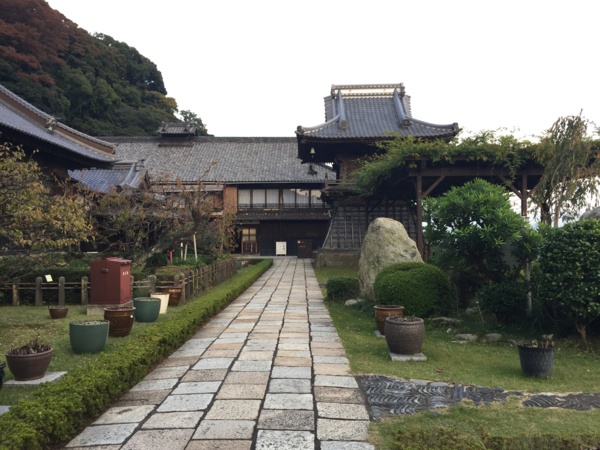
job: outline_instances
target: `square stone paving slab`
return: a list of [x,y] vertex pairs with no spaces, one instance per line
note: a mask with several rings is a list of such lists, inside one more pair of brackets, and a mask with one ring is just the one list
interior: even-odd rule
[[350,367],[348,364],[314,364],[314,369],[315,375],[327,375],[342,376],[351,374]]
[[225,379],[224,384],[266,384],[268,383],[270,372],[230,372]]
[[158,449],[181,450],[185,449],[193,433],[193,429],[165,429],[161,430],[144,430],[136,432],[132,437],[120,450],[139,450]]
[[317,386],[340,387],[351,388],[358,388],[358,385],[354,377],[350,376],[336,376],[320,375],[316,375],[314,385]]
[[111,406],[128,406],[151,405],[157,405],[163,402],[166,397],[170,394],[171,390],[143,391],[130,391],[122,395],[117,402]]
[[150,418],[143,424],[142,428],[146,429],[181,428],[195,428],[205,412],[199,411],[186,411],[183,412],[156,413],[150,416]]
[[183,366],[159,367],[148,374],[143,380],[155,380],[162,379],[175,378],[182,377],[188,370],[190,366],[187,365]]
[[154,410],[155,406],[153,405],[145,405],[141,406],[127,406],[111,407],[94,422],[94,425],[101,425],[123,423],[138,423],[142,421]]
[[363,420],[370,420],[369,415],[364,405],[357,404],[337,403],[329,403],[317,402],[318,417],[338,419]]
[[89,426],[86,428],[77,436],[66,445],[67,448],[73,447],[84,446],[120,444],[124,442],[134,431],[138,425],[137,423],[131,423],[127,424],[107,425]]
[[207,369],[203,370],[189,370],[181,380],[181,382],[209,381],[217,381],[224,380],[227,375],[228,371],[227,369]]
[[295,431],[263,430],[259,430],[257,435],[256,450],[294,450],[301,449],[305,450],[314,449],[315,447],[314,433],[307,431]]
[[172,391],[172,395],[187,394],[216,393],[219,388],[221,381],[201,381],[197,382],[189,382],[181,383]]
[[310,410],[262,410],[259,418],[258,425],[258,429],[300,430],[315,431],[314,411]]
[[171,389],[176,385],[179,380],[178,378],[171,378],[167,379],[153,380],[144,381],[146,380],[141,381],[133,387],[130,391],[136,392],[137,391],[151,391]]
[[311,393],[311,383],[309,379],[272,379],[269,384],[269,393]]
[[320,418],[317,421],[317,436],[319,440],[324,441],[330,440],[349,441],[367,441],[367,430],[369,423],[368,421],[341,420]]
[[227,369],[231,364],[234,358],[207,358],[205,359],[200,359],[197,364],[192,367],[193,370],[216,369]]
[[266,395],[263,407],[265,409],[290,410],[313,410],[313,398],[312,394],[302,394],[280,393],[268,393]]
[[229,439],[235,440],[242,439],[252,439],[254,429],[255,425],[255,421],[251,420],[203,420],[197,429],[193,436],[193,439],[212,439],[216,440]]
[[206,415],[204,420],[257,420],[261,401],[259,400],[215,400],[215,401]]
[[315,386],[314,391],[315,398],[317,402],[336,403],[346,403],[365,404],[365,401],[359,389],[333,387]]
[[219,399],[258,399],[262,400],[265,396],[266,388],[266,384],[225,384],[219,391],[216,398]]
[[206,409],[210,403],[214,395],[212,394],[187,394],[185,395],[171,395],[165,399],[165,401],[161,404],[157,410],[159,412],[192,411],[198,411]]
[[199,358],[199,356],[175,357],[171,355],[161,363],[158,367],[159,368],[171,367],[176,366],[185,366],[189,367],[197,362]]
[[252,351],[244,350],[239,354],[238,361],[270,361],[273,359],[274,351]]
[[272,378],[288,378],[309,379],[311,378],[312,372],[311,367],[298,367],[278,366],[274,366],[271,373]]
[[252,445],[252,440],[191,440],[185,450],[250,450]]
[[244,360],[240,361],[236,361],[233,366],[231,370],[235,372],[235,371],[248,372],[270,372],[272,361],[268,360],[253,361],[251,360]]
[[313,364],[311,358],[292,357],[280,356],[276,356],[274,364],[277,366],[295,366],[300,367],[305,366],[309,367]]

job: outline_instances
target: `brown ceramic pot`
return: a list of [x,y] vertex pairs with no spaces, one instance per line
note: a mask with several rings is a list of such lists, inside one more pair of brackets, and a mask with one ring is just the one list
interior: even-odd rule
[[51,318],[53,319],[57,319],[64,318],[67,316],[68,312],[68,307],[58,307],[54,306],[56,307],[49,307],[49,313]]
[[385,322],[385,336],[388,347],[392,353],[404,355],[412,355],[420,353],[422,345],[424,340],[425,332],[424,322],[422,318],[412,317],[389,316]]
[[374,305],[375,316],[375,320],[377,328],[382,335],[386,334],[385,333],[385,321],[387,317],[394,316],[403,316],[404,307],[396,305]]
[[109,336],[116,337],[120,337],[127,336],[130,332],[132,328],[134,320],[134,315],[135,307],[118,307],[108,307],[104,308],[104,319],[109,322]]
[[53,352],[53,348],[44,352],[21,355],[16,355],[8,354],[5,355],[8,366],[16,381],[26,381],[38,379],[43,377],[50,363]]

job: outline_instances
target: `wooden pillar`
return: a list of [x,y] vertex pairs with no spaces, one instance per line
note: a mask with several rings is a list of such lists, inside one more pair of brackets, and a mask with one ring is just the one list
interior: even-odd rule
[[35,306],[41,306],[43,302],[42,285],[42,277],[36,277],[35,282]]
[[156,285],[157,279],[155,275],[150,275],[148,276],[149,286],[149,292],[152,293],[156,293]]
[[523,172],[522,177],[521,202],[521,215],[524,217],[528,216],[528,193],[527,178],[527,174]]
[[424,258],[424,249],[423,228],[422,224],[423,220],[423,210],[422,201],[423,197],[422,180],[422,175],[419,173],[416,180],[417,186],[416,184],[417,210],[417,247],[422,257]]
[[88,303],[88,278],[89,277],[85,276],[81,278],[81,304],[83,305],[87,305]]
[[20,300],[19,290],[20,286],[20,278],[13,278],[12,291],[12,305],[15,306],[19,306]]
[[60,306],[64,306],[65,304],[65,278],[63,277],[59,277],[58,284],[58,305]]

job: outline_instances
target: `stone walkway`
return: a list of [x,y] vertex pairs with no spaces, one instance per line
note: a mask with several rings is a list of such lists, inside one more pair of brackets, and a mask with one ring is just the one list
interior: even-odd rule
[[68,449],[129,450],[133,449],[190,450],[306,449],[373,450],[373,446],[366,443],[369,415],[356,380],[350,373],[348,361],[324,303],[322,295],[309,260],[290,258],[275,258],[273,266],[243,294],[198,331],[195,335],[67,445]]

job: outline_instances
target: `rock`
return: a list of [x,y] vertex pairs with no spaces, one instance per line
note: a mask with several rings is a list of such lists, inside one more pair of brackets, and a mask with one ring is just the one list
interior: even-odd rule
[[500,342],[502,339],[502,335],[497,333],[489,333],[491,334],[486,334],[484,337],[485,342],[494,343]]
[[376,277],[383,268],[395,263],[412,261],[423,262],[415,242],[408,235],[403,225],[398,221],[387,218],[376,218],[369,226],[362,245],[359,263],[358,279],[361,295],[368,300],[375,301],[373,287]]
[[445,317],[437,317],[432,319],[432,324],[439,327],[451,325],[457,325],[461,323],[460,319]]
[[465,310],[465,314],[468,315],[480,314],[479,313],[479,308],[475,307],[470,307]]
[[458,341],[471,342],[477,341],[477,336],[472,334],[457,334],[454,338]]
[[363,299],[348,299],[344,304],[344,306],[353,306],[361,304],[365,302],[365,300]]
[[585,212],[580,216],[579,221],[585,220],[588,219],[600,219],[600,207],[593,209]]

